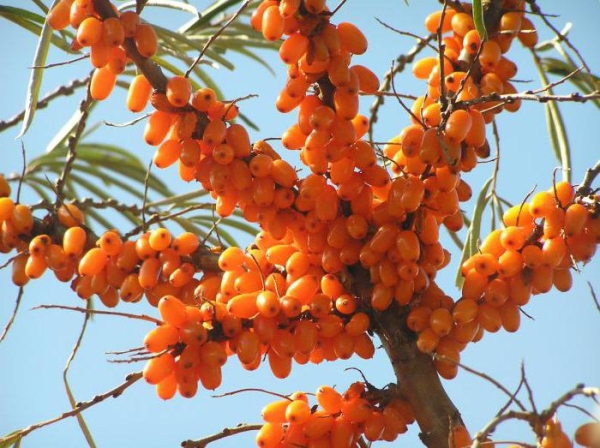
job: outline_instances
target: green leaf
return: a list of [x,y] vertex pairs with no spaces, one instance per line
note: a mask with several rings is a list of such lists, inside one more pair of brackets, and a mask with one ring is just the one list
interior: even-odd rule
[[216,2],[205,10],[200,13],[200,17],[189,23],[186,28],[181,30],[183,32],[191,31],[205,26],[210,24],[211,21],[218,15],[222,13],[231,7],[237,4],[242,2],[242,0],[221,0]]
[[463,278],[461,274],[461,266],[469,257],[477,252],[478,248],[478,243],[480,236],[482,215],[486,207],[490,200],[490,196],[486,195],[493,180],[492,176],[483,185],[474,208],[472,218],[465,237],[463,249],[457,271],[455,281],[456,285],[460,288],[463,282]]
[[[173,9],[182,11],[187,12],[199,18],[200,18],[200,14],[198,10],[193,6],[187,3],[182,2],[173,0],[145,0],[143,7],[147,6],[150,7],[161,7]],[[127,2],[119,6],[119,11],[123,11],[135,7],[139,4],[140,0],[133,1]]]
[[[49,153],[53,151],[58,147],[64,144],[71,133],[73,133],[83,115],[83,111],[78,106],[74,113],[49,142],[45,150],[46,153]],[[98,102],[92,102],[88,109],[88,113],[91,112],[97,103]]]
[[[546,119],[549,136],[555,156],[561,167],[563,175],[563,179],[570,182],[571,176],[571,159],[569,143],[562,115],[556,102],[550,101],[545,104]],[[540,60],[534,52],[534,61],[543,85],[548,85],[550,82],[542,65]],[[547,89],[547,95],[554,95],[553,89]]]
[[477,31],[481,37],[482,41],[484,41],[488,39],[487,31],[485,25],[484,16],[484,12],[482,0],[473,0],[472,5],[472,14],[475,26]]
[[[27,131],[34,118],[41,85],[44,72],[44,68],[33,68],[30,78],[27,92],[25,108],[25,115],[21,130],[17,138],[22,137]],[[51,38],[53,31],[47,22],[44,22],[34,57],[33,66],[36,67],[45,65],[49,49]],[[54,4],[58,3],[55,0]]]

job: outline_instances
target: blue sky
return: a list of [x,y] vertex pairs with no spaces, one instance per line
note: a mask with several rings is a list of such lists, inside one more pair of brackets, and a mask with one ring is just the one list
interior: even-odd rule
[[[535,297],[525,309],[535,320],[524,319],[518,334],[487,334],[482,341],[467,348],[461,359],[466,365],[484,371],[511,389],[517,386],[523,362],[539,409],[577,383],[597,386],[600,378],[600,358],[597,353],[600,316],[589,294],[587,280],[600,292],[600,263],[596,259],[575,276],[574,288],[567,294],[552,293]],[[44,303],[78,306],[83,303],[65,286],[48,274],[27,286],[20,312],[8,338],[0,345],[0,435],[59,414],[70,407],[62,384],[62,370],[81,327],[82,315],[57,310],[31,311],[32,306]],[[101,404],[84,413],[98,446],[178,446],[180,441],[207,435],[227,425],[259,422],[261,407],[273,398],[255,392],[224,398],[210,398],[213,393],[201,390],[193,400],[178,398],[164,403],[156,397],[152,387],[140,381],[121,397]],[[498,121],[501,143],[499,192],[511,202],[520,202],[533,187],[549,188],[557,162],[552,156],[541,104],[525,104],[519,114],[502,114]],[[70,371],[71,386],[78,400],[85,400],[120,383],[128,372],[141,370],[142,366],[108,363],[106,352],[139,346],[151,324],[100,315],[91,322],[79,354]],[[414,41],[384,28],[374,20],[378,18],[397,28],[424,35],[422,23],[426,14],[438,8],[438,2],[389,0],[370,2],[349,0],[338,14],[337,21],[352,21],[364,31],[371,44],[367,54],[356,58],[355,62],[371,67],[379,76],[389,69],[392,60],[412,47]],[[285,394],[299,389],[313,393],[320,384],[336,385],[342,389],[360,378],[355,371],[343,371],[347,366],[359,367],[373,384],[382,386],[394,380],[389,362],[380,349],[369,362],[354,360],[310,366],[295,366],[288,380],[276,381],[265,366],[253,373],[244,372],[233,358],[226,364],[223,384],[216,393],[257,386]],[[214,76],[228,99],[255,93],[260,96],[242,103],[243,109],[261,128],[252,134],[253,139],[279,136],[294,120],[294,115],[277,115],[273,106],[278,90],[285,84],[285,70],[274,53],[265,53],[277,76],[245,58],[235,57],[236,71],[214,70]],[[9,22],[0,19],[0,54],[5,55],[0,68],[0,119],[11,117],[22,109],[36,37]],[[574,24],[569,36],[595,73],[600,72],[599,34],[600,4],[594,0],[581,0],[576,3],[549,0],[542,3],[545,12],[559,15],[551,19],[560,30],[568,21]],[[444,383],[471,431],[477,431],[507,400],[494,386],[463,371],[456,379]],[[599,112],[591,105],[560,105],[565,118],[573,155],[573,179],[577,182],[600,155],[596,139]],[[29,158],[42,153],[58,129],[74,111],[84,92],[80,91],[71,98],[62,100],[39,112],[23,140]],[[74,418],[33,433],[24,440],[23,447],[61,446],[77,448],[86,444]],[[141,141],[142,124],[128,129],[100,127],[91,140],[116,142],[134,151],[146,165],[154,152]],[[409,119],[397,103],[388,99],[375,130],[376,140],[383,141],[399,133]],[[21,171],[21,141],[17,140],[18,126],[0,134],[1,152],[0,172]],[[118,91],[94,111],[90,122],[103,121],[125,122],[133,117],[124,107],[124,91]],[[48,70],[41,91],[48,92],[69,79],[84,77],[89,71],[88,61]],[[528,54],[516,45],[508,57],[518,63],[522,90],[540,86]],[[10,283],[9,269],[0,271],[3,294],[0,300],[0,326],[9,318],[18,291]],[[406,71],[395,80],[397,91],[420,95],[425,87]],[[534,442],[522,425],[505,425],[498,433],[497,439]],[[483,164],[464,177],[477,193],[492,171],[492,164]],[[440,285],[456,298],[453,278],[459,254],[453,253],[453,263],[438,275]],[[188,17],[161,12],[148,15],[163,26],[178,26]],[[559,416],[569,431],[585,419],[574,409],[563,409]],[[196,185],[183,185],[172,171],[160,173],[176,191],[192,191]],[[253,435],[217,442],[216,447],[251,446]],[[393,446],[416,446],[417,427],[413,427]],[[157,314],[150,306],[125,304],[121,311]],[[48,62],[60,62],[71,57],[52,49]],[[366,115],[372,99],[364,98],[360,110]],[[571,84],[560,86],[558,93],[571,93]],[[36,202],[31,192],[25,191],[24,201]],[[195,1],[200,10],[209,2]],[[542,39],[550,36],[547,31],[540,31]],[[23,2],[3,2],[15,6]]]

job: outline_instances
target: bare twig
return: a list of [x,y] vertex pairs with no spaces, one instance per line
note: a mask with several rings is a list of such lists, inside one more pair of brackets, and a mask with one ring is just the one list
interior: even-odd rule
[[593,287],[591,283],[588,280],[588,286],[590,290],[590,293],[598,311],[600,311],[600,303],[597,297]]
[[[89,82],[90,76],[80,79],[76,79],[65,85],[59,87],[39,100],[36,106],[36,109],[41,109],[47,107],[52,100],[62,96],[68,96],[73,94],[77,88],[86,86]],[[24,119],[25,111],[23,111],[18,114],[6,120],[0,121],[0,132],[19,123]]]
[[209,444],[215,441],[223,439],[231,436],[250,431],[257,431],[261,429],[263,425],[261,424],[241,424],[237,426],[232,428],[224,428],[219,432],[215,434],[208,436],[198,440],[188,440],[181,442],[181,446],[185,448],[205,448]]
[[32,432],[39,429],[50,425],[67,418],[76,416],[85,410],[96,405],[101,402],[109,398],[116,398],[122,394],[127,389],[140,379],[142,378],[142,372],[137,372],[127,375],[124,382],[104,393],[95,396],[88,401],[77,403],[76,408],[65,412],[55,417],[45,421],[33,424],[21,430],[16,431],[0,439],[0,443],[5,444],[9,446],[13,443],[17,442]]
[[[69,356],[63,372],[63,381],[69,401],[73,409],[76,409],[76,401],[71,390],[68,380],[68,372],[72,362],[77,354],[82,342],[90,316],[90,314],[86,312],[82,327],[76,342]],[[95,448],[96,446],[92,436],[81,414],[77,414],[76,416],[79,425],[90,448]]]
[[544,22],[555,34],[559,42],[561,41],[566,43],[566,44],[577,56],[582,65],[583,65],[593,81],[594,79],[592,72],[590,68],[587,64],[579,51],[570,41],[567,36],[562,33],[548,20],[547,15],[543,14],[540,7],[537,5],[536,0],[527,0],[530,6],[532,12],[539,15]]
[[116,123],[105,121],[104,122],[105,125],[111,127],[115,127],[119,128],[124,127],[128,127],[134,125],[143,120],[147,119],[150,115],[151,114],[144,114],[143,116],[139,117],[136,118],[130,121],[123,123]]
[[331,17],[332,16],[338,12],[341,8],[347,1],[348,0],[341,0],[339,4],[336,7],[331,13]]
[[460,363],[453,359],[445,356],[441,356],[436,354],[434,358],[438,359],[455,364],[464,370],[475,375],[491,383],[509,397],[521,410],[525,411],[526,409],[524,405],[503,385],[498,381],[493,378],[487,374],[479,371]]
[[56,197],[55,206],[55,210],[59,207],[63,201],[62,194],[64,188],[69,174],[76,159],[76,148],[86,126],[89,110],[93,100],[88,90],[86,98],[81,102],[79,107],[82,114],[73,135],[68,138],[68,150],[65,164],[61,173],[55,184]]
[[21,177],[20,178],[18,184],[16,198],[16,202],[19,203],[20,201],[20,197],[22,186],[24,179],[27,167],[25,146],[23,140],[21,140],[22,165]]
[[[390,89],[392,79],[399,73],[403,71],[408,64],[412,63],[417,55],[425,48],[426,48],[435,37],[435,34],[431,34],[424,38],[422,38],[417,36],[418,43],[406,53],[401,55],[396,58],[394,66],[383,77],[381,85],[379,89],[379,93],[386,92]],[[379,108],[383,105],[385,97],[382,95],[378,95],[370,108],[370,121],[371,125],[369,129],[369,140],[373,141],[373,125],[377,120]],[[393,30],[401,34],[406,34],[398,30],[391,28]],[[387,27],[387,24],[380,22],[382,25]]]
[[240,393],[253,392],[258,392],[266,394],[271,395],[284,399],[291,400],[288,396],[260,388],[244,388],[225,393],[216,395],[212,395],[213,398],[221,398],[236,395]]
[[579,186],[577,190],[577,196],[584,196],[590,194],[592,190],[591,186],[595,179],[600,173],[600,159],[592,168],[587,169],[584,178],[582,182]]
[[185,73],[184,77],[188,78],[195,67],[200,61],[210,46],[224,31],[246,8],[252,0],[246,0],[240,7],[221,28],[214,33],[208,40],[195,60]]
[[28,67],[31,69],[46,69],[58,67],[72,64],[88,58],[90,57],[90,54],[84,54],[73,59],[56,63],[53,63],[41,66],[34,66]]
[[24,288],[22,285],[19,290],[13,311],[9,320],[5,326],[1,335],[0,336],[0,343],[5,339],[15,319],[23,296]]
[[117,316],[140,320],[146,321],[154,323],[161,326],[164,322],[159,319],[146,315],[142,314],[142,315],[120,312],[112,311],[106,311],[90,309],[78,307],[74,307],[59,305],[39,305],[32,308],[32,310],[45,309],[59,309],[79,312],[89,314],[108,315]]

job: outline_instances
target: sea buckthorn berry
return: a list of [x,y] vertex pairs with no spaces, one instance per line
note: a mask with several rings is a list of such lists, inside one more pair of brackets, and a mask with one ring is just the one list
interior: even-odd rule
[[168,353],[163,353],[161,355],[151,358],[146,364],[143,370],[144,379],[151,384],[157,384],[167,377],[175,370],[176,364],[172,354]]
[[15,208],[15,204],[11,198],[5,197],[0,197],[0,223],[1,223],[10,219],[12,215]]
[[91,276],[95,275],[102,271],[106,265],[108,258],[107,254],[100,248],[93,248],[88,251],[85,254],[81,259],[78,266],[78,271],[80,275]]
[[201,112],[206,112],[216,103],[217,99],[216,93],[213,89],[209,88],[202,88],[194,92],[192,96],[191,105],[197,110]]
[[457,110],[451,113],[446,123],[445,132],[446,138],[453,142],[462,142],[468,134],[470,130],[472,123],[471,115],[465,110]]
[[157,146],[164,140],[168,132],[172,122],[171,118],[171,114],[160,110],[155,110],[150,116],[146,124],[144,131],[144,139],[146,143],[152,146]]
[[145,109],[152,91],[152,86],[143,74],[140,74],[133,78],[133,79],[128,90],[128,94],[126,104],[128,109],[132,112],[140,112]]
[[64,204],[59,207],[57,212],[57,216],[60,223],[66,227],[72,227],[82,225],[84,222],[84,216],[82,212],[76,205],[72,204]]
[[273,4],[272,6],[267,7],[263,14],[262,21],[262,25],[261,30],[264,38],[268,41],[276,41],[280,39],[283,33],[284,22],[279,9],[277,5]]
[[176,297],[171,295],[167,295],[160,299],[158,304],[158,308],[162,318],[166,323],[175,327],[181,327],[187,319],[187,316],[185,304]]
[[286,421],[292,424],[300,424],[304,423],[310,418],[311,412],[309,405],[306,401],[302,400],[292,400],[288,405],[285,411],[285,415]]
[[282,439],[284,439],[285,435],[283,426],[279,423],[272,423],[266,422],[257,433],[255,438],[255,442],[258,447],[265,448],[275,448],[280,444]]
[[194,233],[190,232],[184,232],[172,240],[171,246],[175,250],[178,255],[189,255],[196,251],[200,244],[198,237]]
[[[0,199],[3,198],[10,196],[11,192],[11,188],[8,182],[5,177],[1,174],[0,175]],[[3,220],[1,219],[0,219],[1,222]]]
[[582,446],[590,447],[594,447],[600,445],[600,424],[597,422],[590,422],[583,424],[577,428],[574,435],[574,439],[576,443]]
[[61,0],[48,12],[47,21],[51,28],[55,30],[61,30],[69,26],[70,21],[69,20],[70,9],[72,5],[73,1],[71,0]]
[[148,58],[152,57],[156,53],[158,46],[157,38],[154,29],[151,25],[143,23],[139,23],[136,27],[134,36],[133,37],[135,41],[136,47],[141,56]]
[[94,70],[90,84],[90,94],[93,99],[100,101],[108,98],[116,83],[116,75],[106,66]]
[[483,43],[482,49],[479,55],[479,61],[483,68],[488,72],[493,71],[499,62],[502,55],[501,49],[498,43],[492,40],[488,40]]
[[134,37],[137,26],[139,24],[140,20],[139,16],[136,12],[132,11],[125,11],[120,14],[119,18],[124,32],[124,37],[129,38]]
[[282,61],[287,64],[294,64],[298,62],[303,55],[307,52],[310,40],[302,34],[297,33],[288,37],[281,45],[279,51],[279,55]]
[[80,255],[83,251],[86,242],[87,236],[86,231],[81,227],[69,227],[65,232],[63,238],[63,247],[65,254],[69,257],[74,258]]
[[159,228],[151,232],[148,238],[148,242],[153,251],[162,251],[166,249],[171,243],[172,238],[170,233],[167,229],[163,228]]
[[452,30],[451,22],[454,15],[455,11],[451,9],[446,9],[443,17],[442,18],[443,11],[436,11],[428,15],[425,20],[425,27],[429,33],[436,33],[441,24],[441,33],[445,33]]
[[522,17],[521,22],[521,27],[517,37],[524,46],[530,48],[534,47],[538,41],[538,36],[537,31],[533,23],[526,17]]
[[189,99],[192,92],[192,87],[191,83],[188,78],[181,76],[174,76],[168,80],[166,88],[166,92],[167,98],[172,105],[176,107],[182,107],[187,104]]
[[95,44],[101,39],[102,35],[102,21],[95,17],[88,17],[83,20],[77,30],[77,40],[79,44],[85,47],[91,46]]
[[353,24],[346,22],[342,22],[337,25],[337,29],[342,47],[354,54],[359,55],[366,52],[368,44],[367,40],[363,33]]
[[90,47],[90,61],[93,67],[98,68],[103,67],[108,64],[111,54],[112,48],[101,40]]
[[119,18],[111,17],[112,18],[107,18],[102,21],[102,39],[105,44],[109,46],[114,47],[123,44],[125,36],[123,26]]

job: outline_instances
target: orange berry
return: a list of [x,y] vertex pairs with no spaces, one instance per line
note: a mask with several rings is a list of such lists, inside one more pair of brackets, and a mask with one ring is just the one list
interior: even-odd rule
[[85,47],[91,46],[97,43],[101,39],[103,26],[102,25],[102,21],[95,17],[87,17],[81,23],[77,30],[77,40],[79,44]]
[[100,101],[106,99],[110,94],[116,84],[116,75],[107,67],[105,66],[101,68],[97,68],[94,70],[90,84],[90,94],[93,99]]
[[138,23],[135,29],[135,33],[133,37],[135,41],[136,47],[141,56],[148,58],[152,57],[156,53],[158,46],[157,38],[154,29],[151,25],[143,23]]
[[102,39],[105,44],[111,47],[119,46],[119,45],[123,44],[125,38],[124,29],[122,24],[119,18],[113,17],[103,19],[102,24]]
[[145,109],[152,91],[152,86],[144,75],[140,74],[133,78],[129,87],[126,104],[128,109],[132,112],[140,112]]
[[84,216],[82,212],[78,207],[73,204],[64,204],[59,207],[57,213],[57,217],[60,223],[66,227],[72,227],[82,225],[84,222]]
[[192,87],[191,83],[188,78],[181,76],[174,76],[168,80],[166,88],[166,95],[169,102],[175,107],[182,107],[187,104],[189,99],[192,92]]

